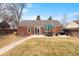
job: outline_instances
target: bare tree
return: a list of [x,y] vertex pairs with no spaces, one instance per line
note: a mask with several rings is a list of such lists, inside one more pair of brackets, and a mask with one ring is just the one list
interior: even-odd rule
[[21,18],[23,10],[25,6],[25,4],[23,3],[3,3],[5,4],[0,4],[0,17],[2,21],[5,20],[13,25],[13,27],[17,27]]
[[76,15],[76,20],[79,20],[79,14]]
[[5,5],[7,4],[0,4],[0,17],[2,21],[6,19],[4,18],[7,18],[8,14],[7,12],[9,11],[6,11]]
[[12,15],[14,18],[14,23],[17,27],[18,25],[22,15],[23,10],[25,6],[25,4],[23,3],[19,3],[15,4],[17,3],[13,3],[8,6],[10,6],[9,10],[11,11]]
[[63,14],[62,24],[63,23],[65,26],[67,22],[67,14]]

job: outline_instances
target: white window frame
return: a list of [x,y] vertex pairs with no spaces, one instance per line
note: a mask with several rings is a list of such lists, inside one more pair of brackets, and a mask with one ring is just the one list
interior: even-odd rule
[[[30,33],[31,33],[31,27],[27,27],[27,32]],[[29,30],[30,28],[30,32]]]

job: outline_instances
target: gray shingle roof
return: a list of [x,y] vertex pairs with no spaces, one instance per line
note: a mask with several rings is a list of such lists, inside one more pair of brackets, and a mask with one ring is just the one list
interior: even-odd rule
[[52,21],[48,20],[22,20],[21,22],[20,20],[19,26],[42,26],[42,27],[46,25],[47,24],[52,24],[54,26],[62,26],[62,25],[59,21],[55,20],[50,20]]

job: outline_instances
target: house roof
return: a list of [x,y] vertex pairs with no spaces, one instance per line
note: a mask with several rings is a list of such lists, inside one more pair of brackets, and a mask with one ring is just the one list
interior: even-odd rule
[[69,22],[66,27],[68,29],[78,29],[79,27],[79,20],[75,20],[70,22]]
[[5,21],[4,21],[0,23],[0,28],[10,28],[10,25]]
[[79,20],[75,20],[74,22],[78,24],[79,24]]
[[52,24],[54,26],[62,26],[62,25],[59,21],[55,20],[22,20],[21,22],[20,20],[19,26],[42,26],[42,27],[46,25],[47,24]]

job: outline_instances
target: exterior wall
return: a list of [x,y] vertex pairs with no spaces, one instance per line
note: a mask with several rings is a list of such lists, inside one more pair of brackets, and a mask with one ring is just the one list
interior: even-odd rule
[[56,33],[60,31],[62,28],[63,27],[55,27],[50,31]]
[[66,28],[70,30],[73,36],[78,37],[79,37],[79,29],[77,29],[79,26],[78,24],[73,21],[69,23],[66,27]]
[[23,27],[25,26],[21,27],[18,27],[18,34],[22,36],[28,35],[27,34],[27,27]]
[[22,36],[29,36],[34,34],[34,29],[35,31],[34,27],[31,27],[31,32],[28,32],[27,28],[28,30],[28,27],[24,26],[20,26],[22,27],[18,27],[18,34]]
[[[34,28],[36,27],[31,27],[31,31],[30,34],[27,30],[27,27],[25,26],[20,26],[22,27],[18,27],[18,34],[22,36],[26,36],[33,35],[35,30]],[[61,30],[61,27],[56,27],[52,29],[51,32],[55,32],[53,33],[58,32]],[[44,34],[45,30],[44,27],[40,27],[41,34]]]
[[73,36],[78,37],[79,37],[79,31],[76,31],[72,32]]
[[76,28],[75,30],[71,30],[72,35],[76,37],[79,37],[79,29],[77,30]]
[[22,26],[20,27],[18,27],[18,34],[22,36],[26,36],[33,35],[35,30],[34,27],[31,27],[31,32],[29,32],[27,31],[28,27],[24,26],[26,27]]

